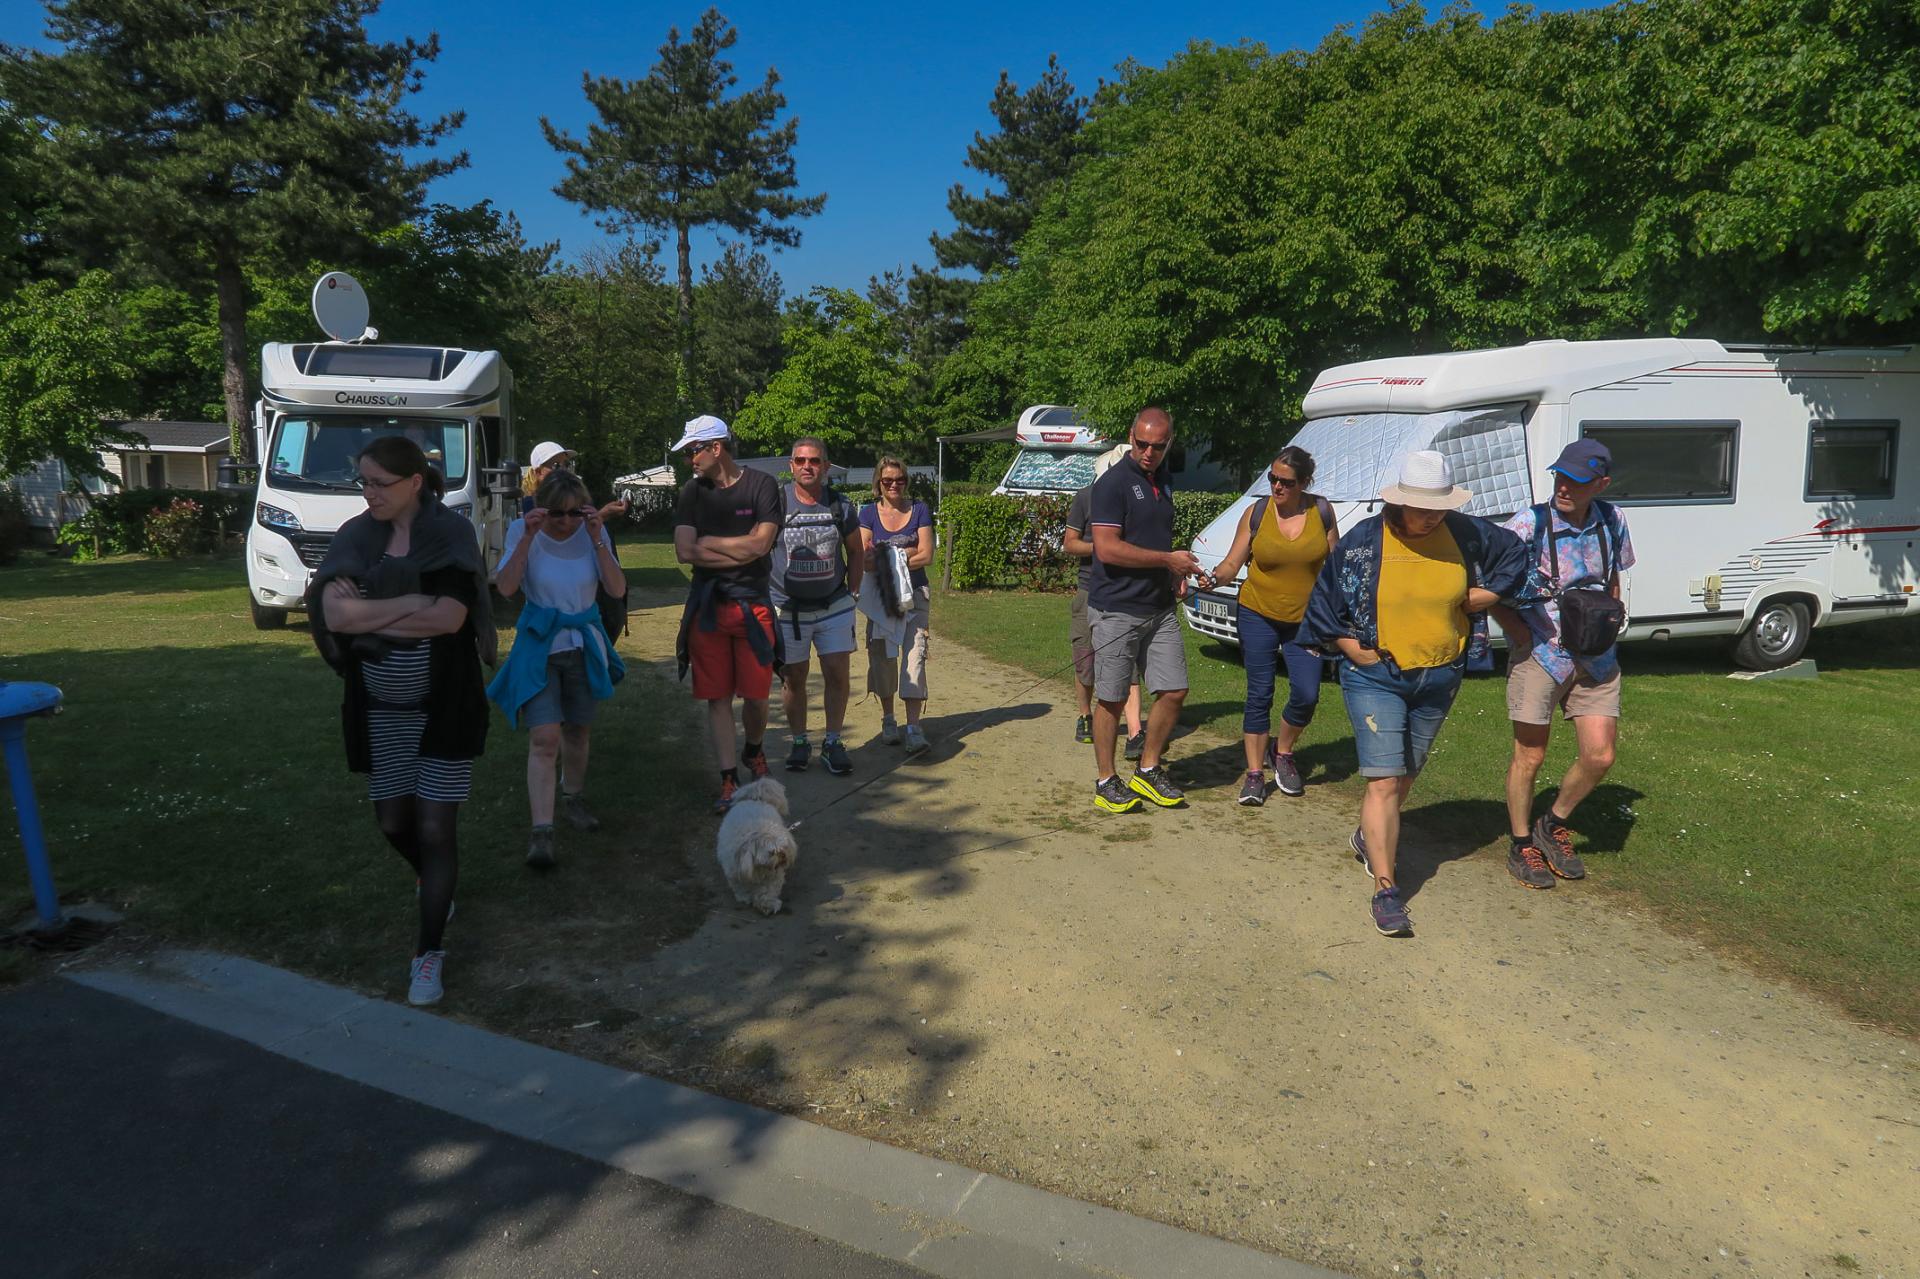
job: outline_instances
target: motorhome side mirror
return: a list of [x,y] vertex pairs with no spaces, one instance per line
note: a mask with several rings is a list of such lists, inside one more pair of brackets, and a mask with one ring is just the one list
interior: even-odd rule
[[481,492],[484,497],[497,493],[509,496],[517,496],[521,486],[521,467],[517,462],[507,461],[497,466],[482,468],[480,474]]
[[258,463],[247,462],[228,456],[218,462],[216,478],[216,490],[222,493],[237,496],[247,496],[253,493],[257,485],[260,467]]

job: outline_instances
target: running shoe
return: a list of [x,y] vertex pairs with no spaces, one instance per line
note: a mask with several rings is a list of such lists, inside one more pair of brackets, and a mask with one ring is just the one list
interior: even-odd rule
[[1412,935],[1411,919],[1397,887],[1390,886],[1373,894],[1371,901],[1371,912],[1374,924],[1381,935],[1391,937]]
[[1145,741],[1145,728],[1143,727],[1140,731],[1130,736],[1126,740],[1124,752],[1124,758],[1129,761],[1134,761],[1139,759],[1143,753]]
[[594,831],[599,829],[600,821],[589,809],[582,794],[563,794],[562,801],[563,814],[571,826],[580,831]]
[[836,737],[826,739],[821,750],[821,756],[824,766],[830,774],[841,776],[849,774],[853,771],[853,765],[841,740]]
[[1184,792],[1173,782],[1165,765],[1161,764],[1149,769],[1137,769],[1129,783],[1131,789],[1158,806],[1173,807],[1185,802]]
[[555,839],[555,832],[552,825],[532,828],[525,858],[526,864],[533,869],[548,870],[556,866],[557,860],[554,849]]
[[1142,802],[1116,775],[1107,778],[1097,783],[1094,804],[1099,808],[1112,813],[1123,813],[1132,811],[1140,807]]
[[1092,744],[1093,740],[1091,716],[1087,715],[1082,715],[1077,718],[1075,728],[1075,741],[1081,744]]
[[1557,820],[1550,809],[1534,824],[1531,837],[1543,856],[1546,865],[1555,876],[1566,879],[1584,879],[1586,872],[1582,860],[1575,854],[1573,846],[1573,831],[1563,822]]
[[809,767],[810,747],[806,737],[798,737],[793,740],[785,765],[786,771],[804,771]]
[[904,740],[906,753],[911,756],[922,754],[930,749],[930,743],[918,724],[910,724],[905,727]]
[[766,778],[769,774],[769,763],[763,747],[750,755],[742,755],[742,762],[749,770],[751,780],[760,780]]
[[1259,772],[1247,772],[1236,801],[1239,805],[1252,807],[1263,806],[1266,795],[1266,784],[1264,774]]
[[1281,793],[1290,797],[1297,797],[1304,794],[1304,784],[1293,754],[1289,753],[1276,753],[1271,756],[1276,786]]
[[1371,870],[1368,862],[1366,844],[1361,827],[1356,827],[1351,836],[1349,843],[1361,868],[1371,877]]
[[1511,839],[1507,867],[1514,879],[1524,886],[1533,889],[1552,889],[1555,885],[1555,878],[1542,851],[1529,839]]
[[883,716],[880,738],[881,744],[892,745],[899,745],[902,741],[902,732],[896,720],[891,716]]
[[428,1006],[439,1003],[443,996],[442,969],[446,952],[442,950],[431,950],[410,960],[410,980],[408,994],[408,1004],[415,1006]]
[[720,787],[720,793],[713,806],[713,811],[717,814],[724,814],[730,809],[734,796],[739,784],[736,778],[730,775],[722,777]]

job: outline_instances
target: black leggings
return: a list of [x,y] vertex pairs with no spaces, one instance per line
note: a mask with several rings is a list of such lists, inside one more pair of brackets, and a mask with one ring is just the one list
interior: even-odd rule
[[456,832],[458,803],[426,800],[412,794],[374,801],[375,814],[383,835],[414,870],[419,883],[419,928],[416,955],[443,948],[442,937],[458,879]]

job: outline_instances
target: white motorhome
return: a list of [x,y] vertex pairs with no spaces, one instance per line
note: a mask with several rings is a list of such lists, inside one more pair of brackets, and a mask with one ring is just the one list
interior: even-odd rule
[[245,546],[251,618],[261,630],[283,626],[290,611],[302,610],[308,582],[341,524],[363,511],[357,455],[374,439],[397,434],[416,440],[443,474],[446,506],[472,520],[490,570],[502,551],[506,527],[517,513],[519,493],[513,482],[512,374],[499,353],[438,346],[390,345],[341,338],[378,337],[365,327],[366,303],[351,278],[335,271],[316,285],[316,314],[335,341],[265,345],[262,349],[262,396],[255,406],[253,427],[258,478],[249,488],[255,507]]
[[1101,438],[1096,429],[1082,420],[1069,406],[1041,405],[1025,409],[1015,425],[1015,439],[1020,448],[1006,474],[992,492],[1013,495],[1072,494],[1092,482],[1097,456],[1111,448],[1114,442]]
[[[1814,628],[1911,612],[1920,575],[1920,449],[1902,446],[1902,433],[1920,424],[1920,359],[1911,347],[1852,349],[1723,344],[1710,340],[1650,339],[1591,342],[1546,341],[1510,348],[1377,360],[1329,369],[1318,377],[1302,405],[1307,421],[1292,440],[1316,458],[1314,489],[1332,502],[1342,528],[1379,509],[1377,494],[1409,450],[1432,448],[1450,457],[1456,478],[1475,492],[1468,512],[1496,519],[1551,496],[1547,467],[1569,441],[1599,438],[1614,455],[1613,483],[1606,497],[1624,508],[1640,562],[1622,577],[1631,639],[1736,635],[1735,660],[1757,670],[1785,665],[1800,657]],[[1237,645],[1233,584],[1189,597],[1184,612],[1195,631]],[[1193,550],[1206,565],[1224,557],[1245,506],[1268,493],[1264,478],[1197,538]]]

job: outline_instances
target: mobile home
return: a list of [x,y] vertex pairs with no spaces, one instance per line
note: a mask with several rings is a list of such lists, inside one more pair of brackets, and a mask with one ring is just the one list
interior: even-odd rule
[[[1593,342],[1550,341],[1509,348],[1378,360],[1332,368],[1318,376],[1303,405],[1306,422],[1292,440],[1316,458],[1315,490],[1332,502],[1342,527],[1378,509],[1377,493],[1410,450],[1432,448],[1450,457],[1456,480],[1474,491],[1469,513],[1497,519],[1552,496],[1547,467],[1568,442],[1597,438],[1612,450],[1614,479],[1605,497],[1624,508],[1640,562],[1622,576],[1630,640],[1701,635],[1733,635],[1736,660],[1755,669],[1782,666],[1800,657],[1814,628],[1908,613],[1920,578],[1920,449],[1903,446],[1902,435],[1920,421],[1920,361],[1911,347],[1833,348],[1733,345],[1691,338]],[[1195,631],[1236,644],[1233,583],[1189,597],[1184,612]],[[1194,551],[1208,565],[1225,556],[1242,510],[1267,493],[1264,478],[1197,538]]]

